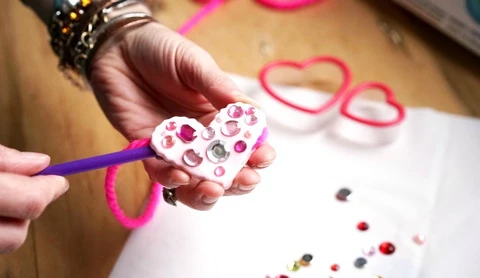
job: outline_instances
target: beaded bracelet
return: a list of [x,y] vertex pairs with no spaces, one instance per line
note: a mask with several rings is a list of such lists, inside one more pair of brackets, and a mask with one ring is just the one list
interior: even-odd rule
[[98,48],[98,43],[101,43],[121,28],[154,21],[151,15],[150,9],[143,1],[135,0],[105,0],[92,2],[92,0],[69,0],[64,2],[57,6],[49,28],[49,32],[51,36],[51,45],[54,51],[59,58],[59,63],[58,67],[73,84],[81,89],[87,89],[86,72],[88,64]]

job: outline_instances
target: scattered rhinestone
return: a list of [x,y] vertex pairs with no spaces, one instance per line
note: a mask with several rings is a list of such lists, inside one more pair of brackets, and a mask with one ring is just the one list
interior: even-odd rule
[[360,257],[355,260],[354,265],[355,267],[360,269],[365,267],[366,263],[367,265],[367,260],[364,258]]
[[357,225],[357,229],[361,231],[366,231],[370,228],[369,227],[368,223],[364,222],[359,222]]
[[362,249],[362,253],[366,256],[370,257],[374,255],[376,250],[373,246],[368,246],[370,247],[366,247]]
[[389,255],[393,254],[395,251],[395,247],[392,243],[388,242],[384,242],[380,244],[379,249],[382,254]]
[[336,195],[337,200],[342,201],[350,201],[351,199],[352,191],[350,189],[346,188],[343,188],[339,190]]
[[300,269],[300,265],[299,262],[295,261],[291,261],[291,262],[287,264],[287,269],[290,271],[298,271]]
[[416,244],[421,245],[423,245],[424,244],[426,240],[426,236],[423,234],[416,234],[413,238],[413,240]]
[[331,265],[330,269],[333,271],[337,271],[341,268],[340,267],[338,264],[335,264]]

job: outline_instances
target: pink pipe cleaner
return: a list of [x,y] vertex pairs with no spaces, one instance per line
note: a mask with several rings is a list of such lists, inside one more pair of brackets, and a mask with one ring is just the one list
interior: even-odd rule
[[300,8],[309,5],[314,4],[324,0],[292,0],[288,1],[276,0],[257,0],[257,2],[266,6],[270,8],[281,10],[292,10]]
[[212,0],[207,4],[184,24],[185,25],[181,26],[177,32],[183,35],[184,35],[199,23],[200,21],[201,20],[207,16],[212,13],[224,3],[224,0]]
[[[119,206],[115,189],[115,184],[116,178],[120,165],[116,165],[107,168],[107,172],[105,182],[105,190],[107,203],[115,218],[125,227],[130,229],[137,228],[142,226],[150,221],[159,202],[160,193],[162,189],[162,185],[154,182],[150,193],[150,197],[143,213],[139,216],[135,218],[129,218]],[[150,137],[145,139],[137,140],[130,143],[124,150],[128,150],[149,145],[150,141]]]

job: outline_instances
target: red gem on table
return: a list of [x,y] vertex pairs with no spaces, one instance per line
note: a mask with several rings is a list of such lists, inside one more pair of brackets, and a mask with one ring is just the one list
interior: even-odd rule
[[364,222],[359,222],[357,225],[358,230],[363,231],[365,231],[369,229],[369,227],[368,223]]
[[380,252],[386,255],[390,255],[394,253],[395,249],[395,247],[392,243],[388,242],[384,242],[380,244],[379,248]]
[[274,278],[289,278],[289,276],[282,274],[280,275],[278,275]]
[[334,264],[331,266],[331,270],[334,271],[338,271],[340,267],[339,266],[338,264]]

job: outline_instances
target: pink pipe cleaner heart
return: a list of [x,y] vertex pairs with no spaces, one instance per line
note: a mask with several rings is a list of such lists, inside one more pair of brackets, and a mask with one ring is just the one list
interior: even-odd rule
[[[395,95],[392,89],[386,85],[378,82],[366,82],[355,87],[348,93],[346,98],[342,104],[340,109],[340,113],[344,116],[350,119],[363,124],[376,127],[387,127],[399,124],[404,120],[405,116],[405,108],[395,99]],[[369,89],[377,89],[381,92],[386,95],[386,103],[396,109],[398,113],[396,118],[390,121],[378,121],[367,119],[357,116],[353,114],[349,111],[349,106],[356,96],[360,94]]]
[[[311,114],[319,114],[324,112],[329,109],[344,97],[351,82],[352,76],[350,69],[343,61],[337,58],[329,56],[317,56],[301,62],[299,62],[288,60],[282,60],[271,62],[263,67],[260,72],[259,77],[261,85],[267,93],[277,100],[290,107]],[[283,67],[291,67],[299,69],[305,69],[311,66],[324,63],[331,64],[338,67],[343,72],[343,81],[340,87],[334,95],[326,102],[313,109],[307,108],[294,103],[280,96],[271,86],[268,81],[268,75],[271,70]]]
[[248,104],[242,103],[236,103],[229,105],[218,113],[213,121],[206,127],[194,119],[183,117],[174,117],[165,121],[156,128],[152,135],[150,146],[156,153],[166,161],[187,172],[201,179],[213,181],[223,185],[225,189],[230,188],[235,177],[248,161],[252,153],[266,137],[266,118],[263,112]]

